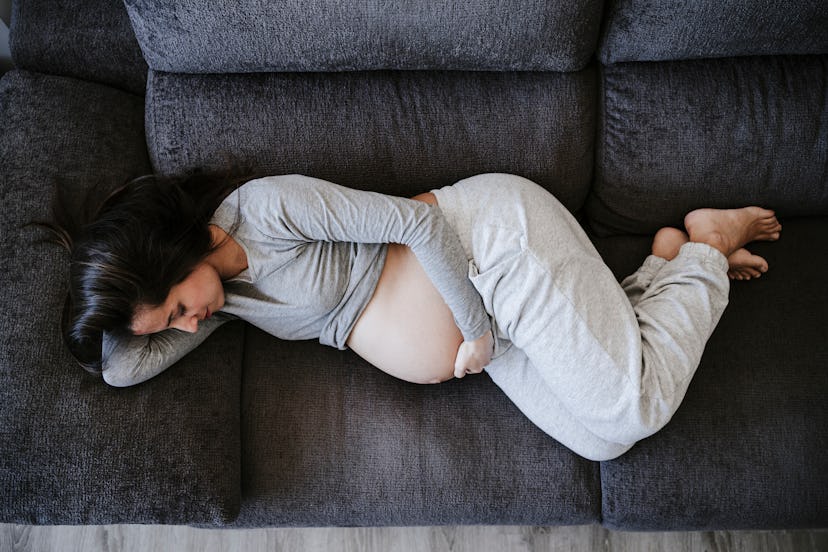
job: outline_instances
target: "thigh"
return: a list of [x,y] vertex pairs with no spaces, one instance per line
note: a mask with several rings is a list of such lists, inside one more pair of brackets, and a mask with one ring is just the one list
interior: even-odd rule
[[[600,357],[602,365],[609,363],[633,369],[640,365],[640,332],[635,313],[626,294],[574,218],[551,194],[531,183],[515,187],[518,191],[502,209],[481,209],[472,217],[469,231],[473,270],[469,278],[483,298],[484,304],[504,337],[525,350],[537,350],[550,360],[553,356],[560,362],[589,362]],[[622,371],[616,375],[622,381],[626,374]]]
[[640,365],[640,332],[635,312],[621,287],[603,262],[590,256],[576,256],[560,259],[543,259],[531,248],[526,248],[484,271],[469,277],[483,298],[486,308],[496,321],[499,331],[514,344],[528,352],[535,352],[549,363],[577,366],[582,370],[589,366],[617,365],[619,382],[628,377],[623,368]]
[[456,231],[469,257],[475,259],[481,271],[485,271],[494,262],[489,257],[492,243],[479,231],[482,226],[507,229],[532,241],[541,240],[553,251],[565,251],[573,245],[595,252],[583,231],[565,207],[549,192],[530,180],[515,175],[495,173],[478,175],[432,191],[448,221]]
[[617,281],[601,260],[589,255],[546,258],[528,242],[520,252],[472,278],[503,337],[524,353],[531,362],[537,375],[566,411],[596,436],[609,442],[630,444],[636,440],[626,430],[619,430],[619,420],[636,418],[637,400],[640,393],[641,337],[635,313]]

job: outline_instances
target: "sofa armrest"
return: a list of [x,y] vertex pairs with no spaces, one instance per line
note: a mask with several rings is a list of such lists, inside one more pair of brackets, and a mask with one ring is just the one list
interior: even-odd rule
[[11,32],[10,43],[11,52],[17,67],[28,70],[75,77],[111,85],[136,94],[143,94],[146,84],[147,66],[131,27],[125,6],[120,0],[73,0],[58,2],[50,0],[26,0],[13,3],[10,27]]
[[115,389],[77,366],[61,340],[59,324],[68,274],[68,254],[56,246],[35,243],[40,231],[20,226],[29,220],[46,218],[55,181],[60,180],[78,202],[91,182],[98,180],[116,185],[133,176],[150,172],[143,131],[143,98],[97,84],[15,70],[0,80],[0,194],[4,207],[0,221],[0,411],[0,521],[30,524],[186,523],[218,524],[234,519],[240,504],[240,378],[244,325],[238,321],[225,325],[197,350],[151,382],[127,389]]

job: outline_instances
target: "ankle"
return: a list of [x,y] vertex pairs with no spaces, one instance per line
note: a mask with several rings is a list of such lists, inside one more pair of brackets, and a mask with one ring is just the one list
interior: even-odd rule
[[690,241],[693,242],[706,244],[721,252],[726,258],[732,253],[729,242],[721,232],[713,230],[701,236],[690,236]]

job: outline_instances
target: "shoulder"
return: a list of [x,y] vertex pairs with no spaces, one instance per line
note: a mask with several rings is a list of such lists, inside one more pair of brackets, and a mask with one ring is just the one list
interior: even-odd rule
[[247,182],[238,188],[239,190],[250,195],[261,196],[268,196],[286,194],[297,191],[310,188],[324,188],[337,186],[331,182],[316,178],[299,174],[290,174],[288,175],[277,175],[258,178]]
[[231,218],[238,214],[245,219],[255,215],[258,211],[271,209],[282,201],[302,194],[301,190],[324,184],[332,185],[321,180],[297,174],[277,175],[258,178],[245,182],[226,196],[213,215],[213,221],[223,221],[229,217]]

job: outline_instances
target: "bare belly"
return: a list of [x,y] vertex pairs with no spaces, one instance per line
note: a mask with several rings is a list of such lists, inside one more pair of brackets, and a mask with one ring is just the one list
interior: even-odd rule
[[[397,378],[416,383],[437,383],[452,378],[457,351],[463,339],[450,310],[409,247],[397,244],[389,244],[387,258],[374,293],[350,334],[347,344],[353,351],[377,368]],[[437,202],[432,194],[422,194],[414,198],[433,203]]]

